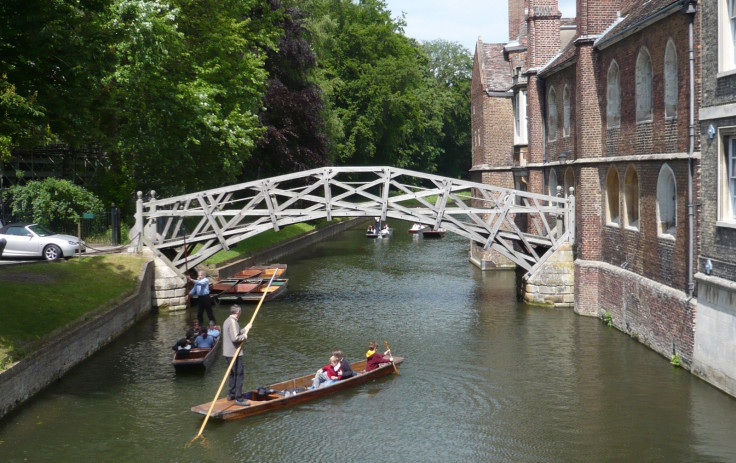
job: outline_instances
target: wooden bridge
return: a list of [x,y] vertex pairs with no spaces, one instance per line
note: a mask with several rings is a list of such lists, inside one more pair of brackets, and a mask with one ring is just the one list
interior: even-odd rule
[[461,235],[505,256],[527,271],[527,278],[564,242],[574,242],[574,195],[565,198],[536,194],[391,167],[326,167],[168,198],[156,198],[153,191],[147,201],[138,191],[136,223],[130,234],[139,249],[144,245],[150,248],[180,276],[185,265],[194,266],[221,250],[227,250],[236,243],[270,229],[277,230],[295,223],[340,217],[376,217],[421,223]]

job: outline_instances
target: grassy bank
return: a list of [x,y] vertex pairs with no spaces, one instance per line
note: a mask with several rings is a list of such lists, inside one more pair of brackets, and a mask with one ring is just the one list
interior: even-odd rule
[[245,258],[253,255],[257,252],[279,243],[286,241],[298,236],[303,235],[317,229],[344,220],[348,220],[345,218],[337,218],[330,222],[326,220],[320,220],[313,223],[299,223],[287,226],[281,229],[277,232],[272,229],[247,239],[238,243],[228,251],[221,251],[206,260],[204,264],[209,267],[216,267],[225,263]]
[[0,272],[0,292],[3,302],[0,307],[0,370],[22,357],[39,342],[55,330],[68,325],[94,311],[122,299],[134,290],[144,258],[136,256],[118,254],[77,259],[63,262],[23,264],[4,267]]

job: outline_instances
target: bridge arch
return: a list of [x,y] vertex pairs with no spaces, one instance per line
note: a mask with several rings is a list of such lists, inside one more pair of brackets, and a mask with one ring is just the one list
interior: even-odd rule
[[528,279],[562,243],[574,243],[574,195],[564,198],[526,192],[392,167],[325,167],[167,198],[156,198],[153,191],[150,199],[144,201],[142,192],[138,192],[135,220],[130,236],[140,250],[145,244],[180,276],[185,265],[195,266],[221,250],[227,250],[236,243],[270,229],[278,231],[285,226],[301,222],[340,217],[375,217],[421,223],[461,235],[482,245],[485,250],[492,249],[507,257],[525,270]]

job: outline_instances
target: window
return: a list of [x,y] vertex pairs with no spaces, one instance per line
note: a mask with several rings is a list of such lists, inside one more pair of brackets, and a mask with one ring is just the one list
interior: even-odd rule
[[570,134],[571,104],[571,100],[570,89],[568,85],[565,85],[563,92],[563,137],[568,137]]
[[652,117],[652,67],[651,58],[646,48],[642,47],[637,58],[636,65],[636,121],[641,122],[650,121]]
[[548,139],[551,141],[556,140],[557,136],[557,125],[558,121],[557,118],[558,116],[556,100],[556,92],[554,88],[555,87],[551,87],[548,94],[547,108],[548,110],[547,118],[548,130]]
[[639,229],[639,183],[638,174],[635,168],[629,167],[626,172],[624,182],[624,192],[625,224],[627,228]]
[[676,221],[676,186],[674,174],[671,168],[665,163],[660,170],[657,182],[657,222],[659,235],[675,235]]
[[725,138],[723,154],[720,158],[719,167],[719,221],[723,222],[736,223],[736,136],[730,136]]
[[570,167],[568,167],[565,173],[564,182],[564,188],[563,197],[567,198],[570,194],[570,188],[574,188],[575,182],[575,177],[573,169]]
[[620,119],[621,97],[620,83],[619,68],[615,60],[611,62],[607,75],[607,105],[606,109],[607,117],[607,128],[620,127]]
[[736,69],[736,47],[733,45],[736,40],[736,0],[718,0],[718,32],[719,72],[726,72]]
[[551,170],[549,175],[548,188],[548,194],[551,196],[555,196],[557,195],[557,191],[558,183],[557,174],[555,170]]
[[520,90],[515,92],[514,99],[515,136],[515,144],[527,144],[527,129],[526,96],[526,90]]
[[675,118],[677,114],[678,92],[677,57],[676,49],[673,40],[669,39],[666,46],[664,66],[665,102],[665,118]]
[[610,225],[614,225],[618,226],[620,224],[619,201],[619,191],[620,191],[618,171],[614,167],[610,167],[606,179],[606,187],[605,191],[606,195],[605,210],[605,215],[606,223]]

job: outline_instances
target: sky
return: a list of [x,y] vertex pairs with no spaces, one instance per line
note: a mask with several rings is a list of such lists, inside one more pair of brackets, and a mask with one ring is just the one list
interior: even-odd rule
[[[407,24],[405,34],[420,41],[442,39],[453,42],[458,42],[473,53],[479,35],[485,43],[508,43],[508,0],[384,0],[393,17],[398,17],[404,11]],[[575,17],[575,0],[558,0],[563,17]]]

